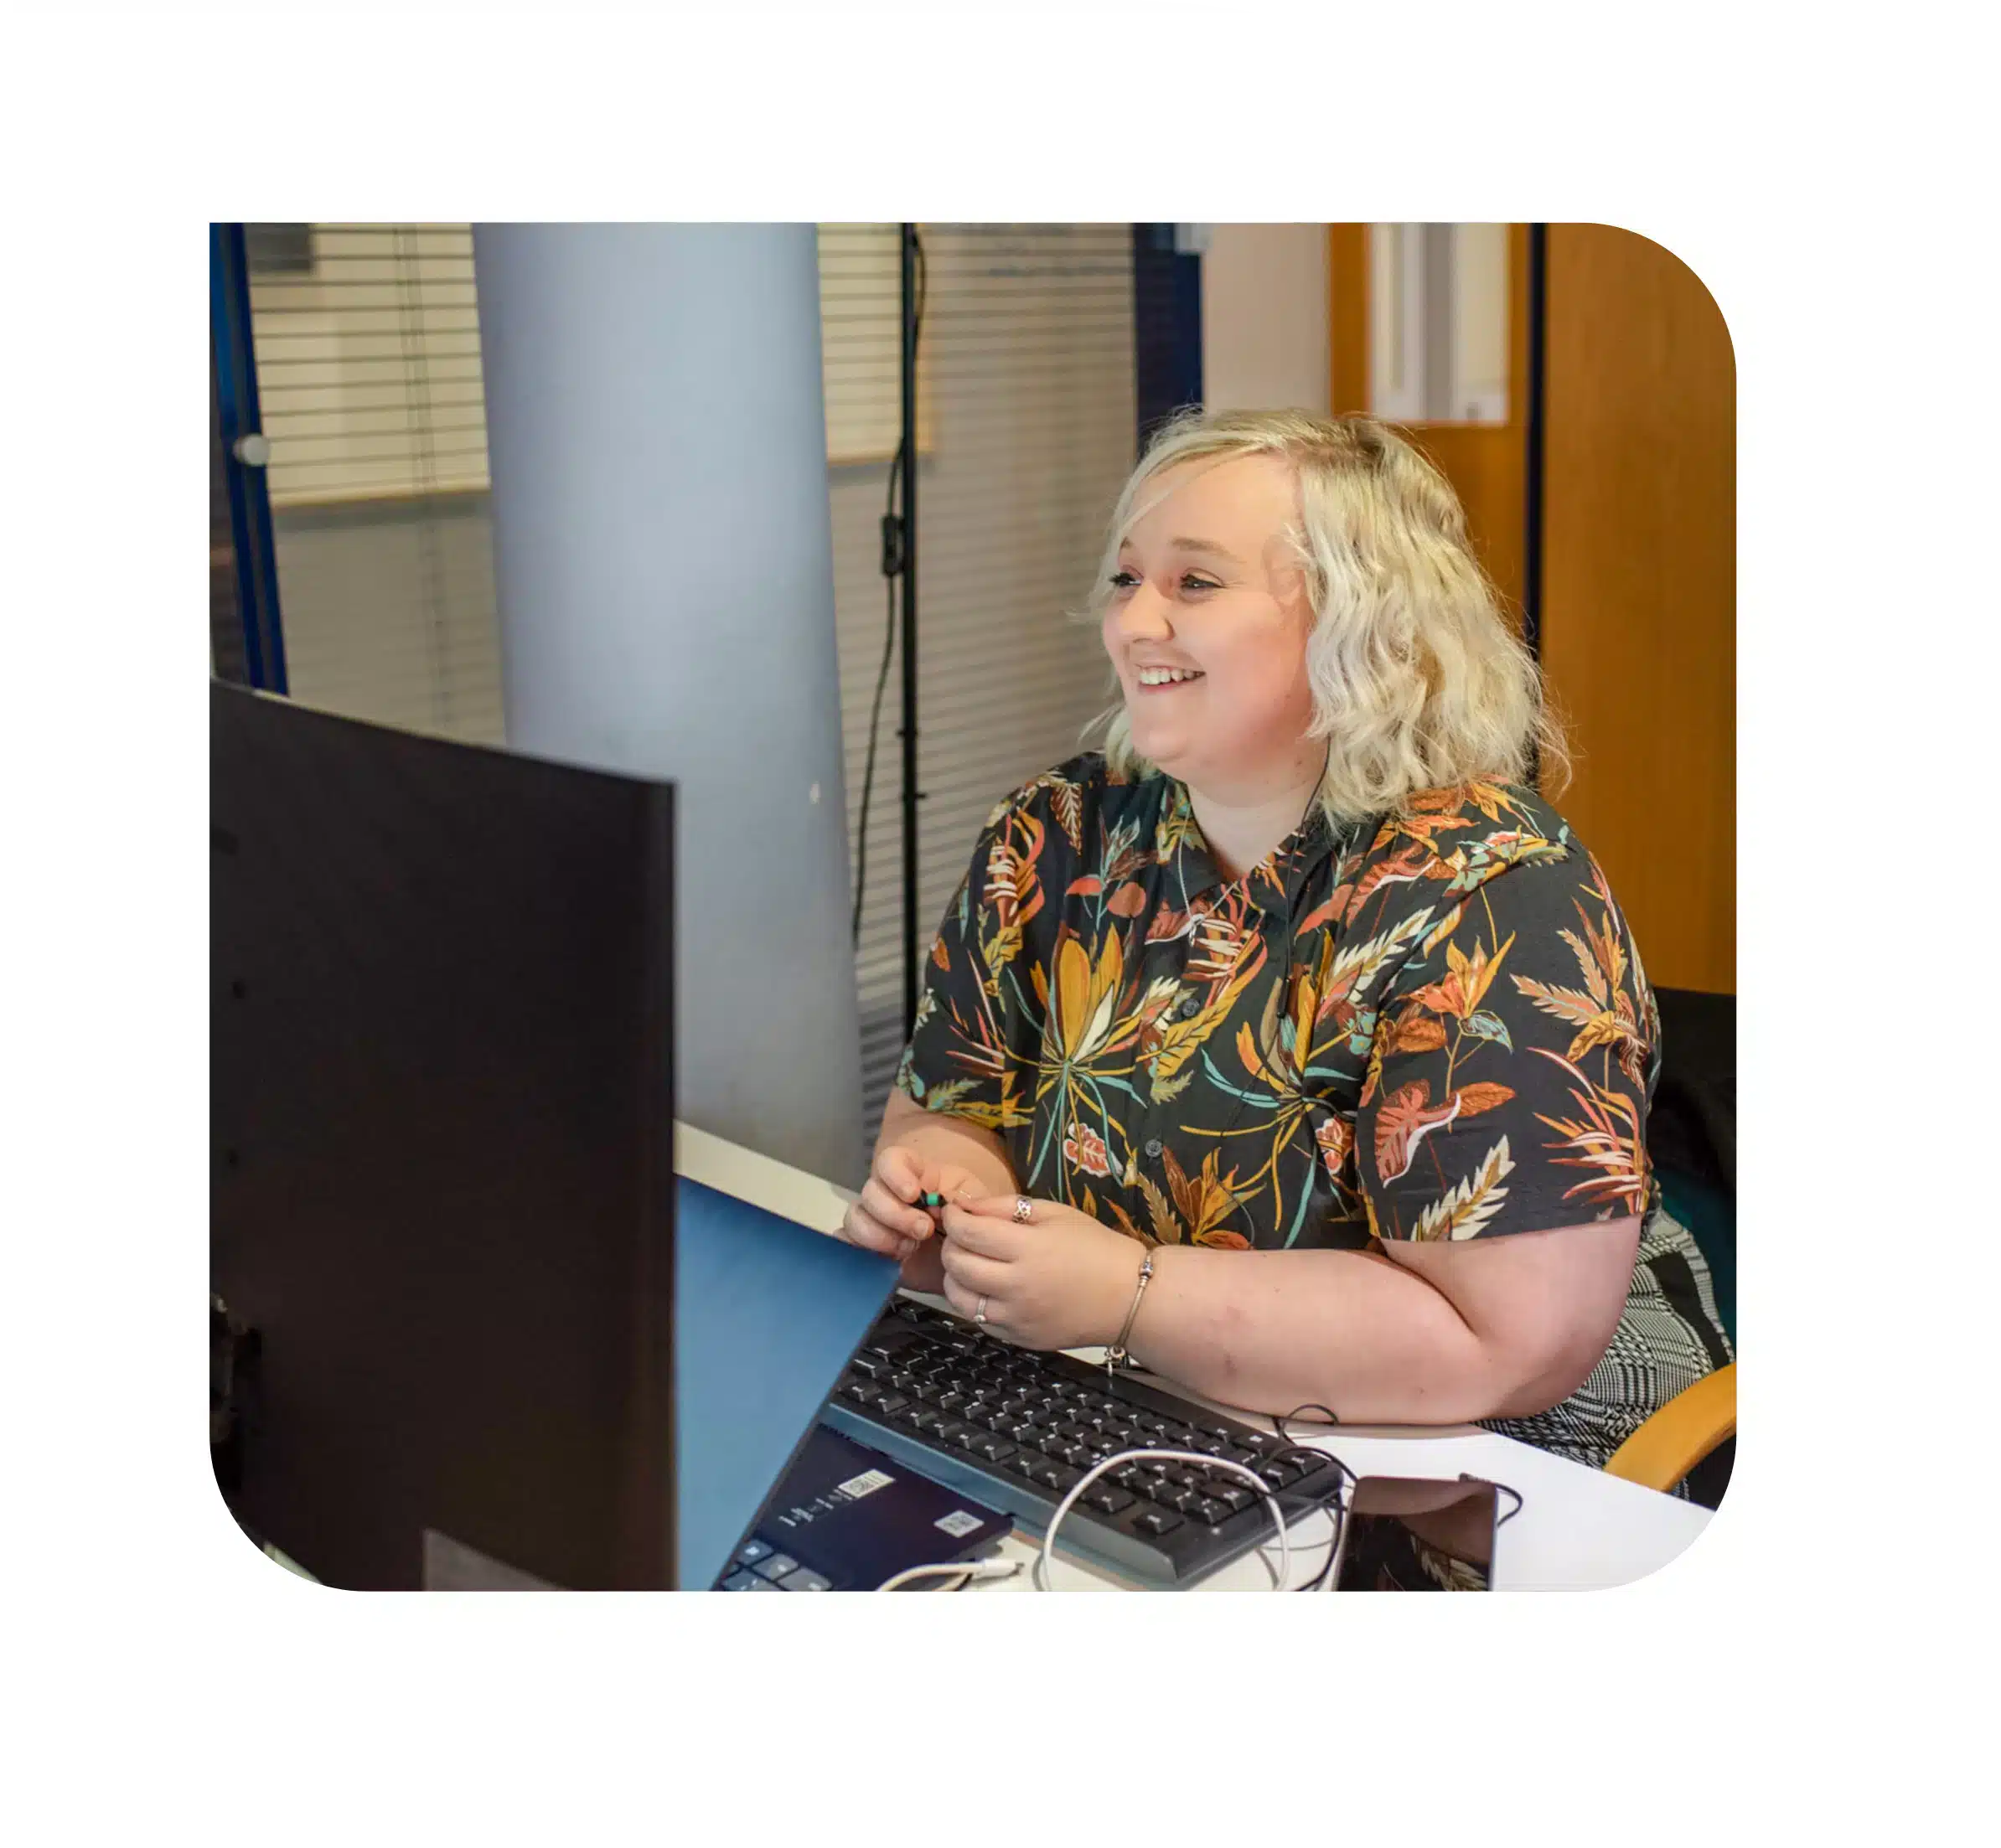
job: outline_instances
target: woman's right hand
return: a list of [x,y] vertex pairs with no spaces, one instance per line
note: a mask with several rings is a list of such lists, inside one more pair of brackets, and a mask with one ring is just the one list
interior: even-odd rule
[[[937,1218],[919,1202],[927,1191],[953,1198],[978,1195],[983,1185],[969,1170],[950,1164],[928,1164],[916,1151],[894,1142],[878,1149],[868,1180],[845,1216],[841,1233],[850,1242],[898,1260],[908,1267],[914,1255],[927,1274],[936,1267],[936,1249],[930,1242],[940,1236]],[[919,1288],[938,1288],[911,1278]]]

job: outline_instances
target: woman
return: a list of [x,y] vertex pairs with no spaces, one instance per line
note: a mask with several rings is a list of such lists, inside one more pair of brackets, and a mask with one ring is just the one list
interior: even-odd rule
[[1314,1403],[1357,1424],[1479,1422],[1595,1466],[1663,1401],[1728,1358],[1699,1252],[1660,1207],[1644,1144],[1658,1019],[1626,924],[1595,860],[1529,783],[1535,754],[1560,759],[1532,660],[1502,621],[1448,484],[1410,446],[1373,419],[1280,413],[1184,416],[1156,439],[1119,500],[1094,605],[1122,694],[1105,746],[1042,775],[994,811],[933,947],[917,1023],[846,1236],[902,1260],[904,1277],[1009,1341],[1037,1349],[1121,1344],[1134,1363],[1244,1411],[1282,1413]]

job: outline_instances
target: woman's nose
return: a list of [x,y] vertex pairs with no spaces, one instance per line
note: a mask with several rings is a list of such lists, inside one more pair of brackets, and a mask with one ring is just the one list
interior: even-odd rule
[[1120,607],[1117,617],[1118,632],[1126,639],[1161,637],[1172,633],[1166,601],[1150,584],[1142,583],[1134,588]]

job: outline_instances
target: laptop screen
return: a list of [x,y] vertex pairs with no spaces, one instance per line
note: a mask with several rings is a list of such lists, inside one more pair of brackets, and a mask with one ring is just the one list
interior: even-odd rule
[[897,1263],[682,1176],[676,1181],[675,1354],[678,1553],[681,1588],[706,1589],[716,1582],[807,1437],[843,1370],[897,1286]]

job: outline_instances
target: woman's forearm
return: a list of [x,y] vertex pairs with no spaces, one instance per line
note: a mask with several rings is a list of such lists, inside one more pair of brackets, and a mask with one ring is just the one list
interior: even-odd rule
[[1339,1251],[1250,1252],[1175,1246],[1160,1249],[1127,1345],[1136,1362],[1218,1401],[1254,1412],[1284,1414],[1310,1402],[1327,1407],[1344,1422],[1447,1424],[1497,1416],[1517,1386],[1498,1356],[1438,1289],[1405,1270],[1370,1253]]

